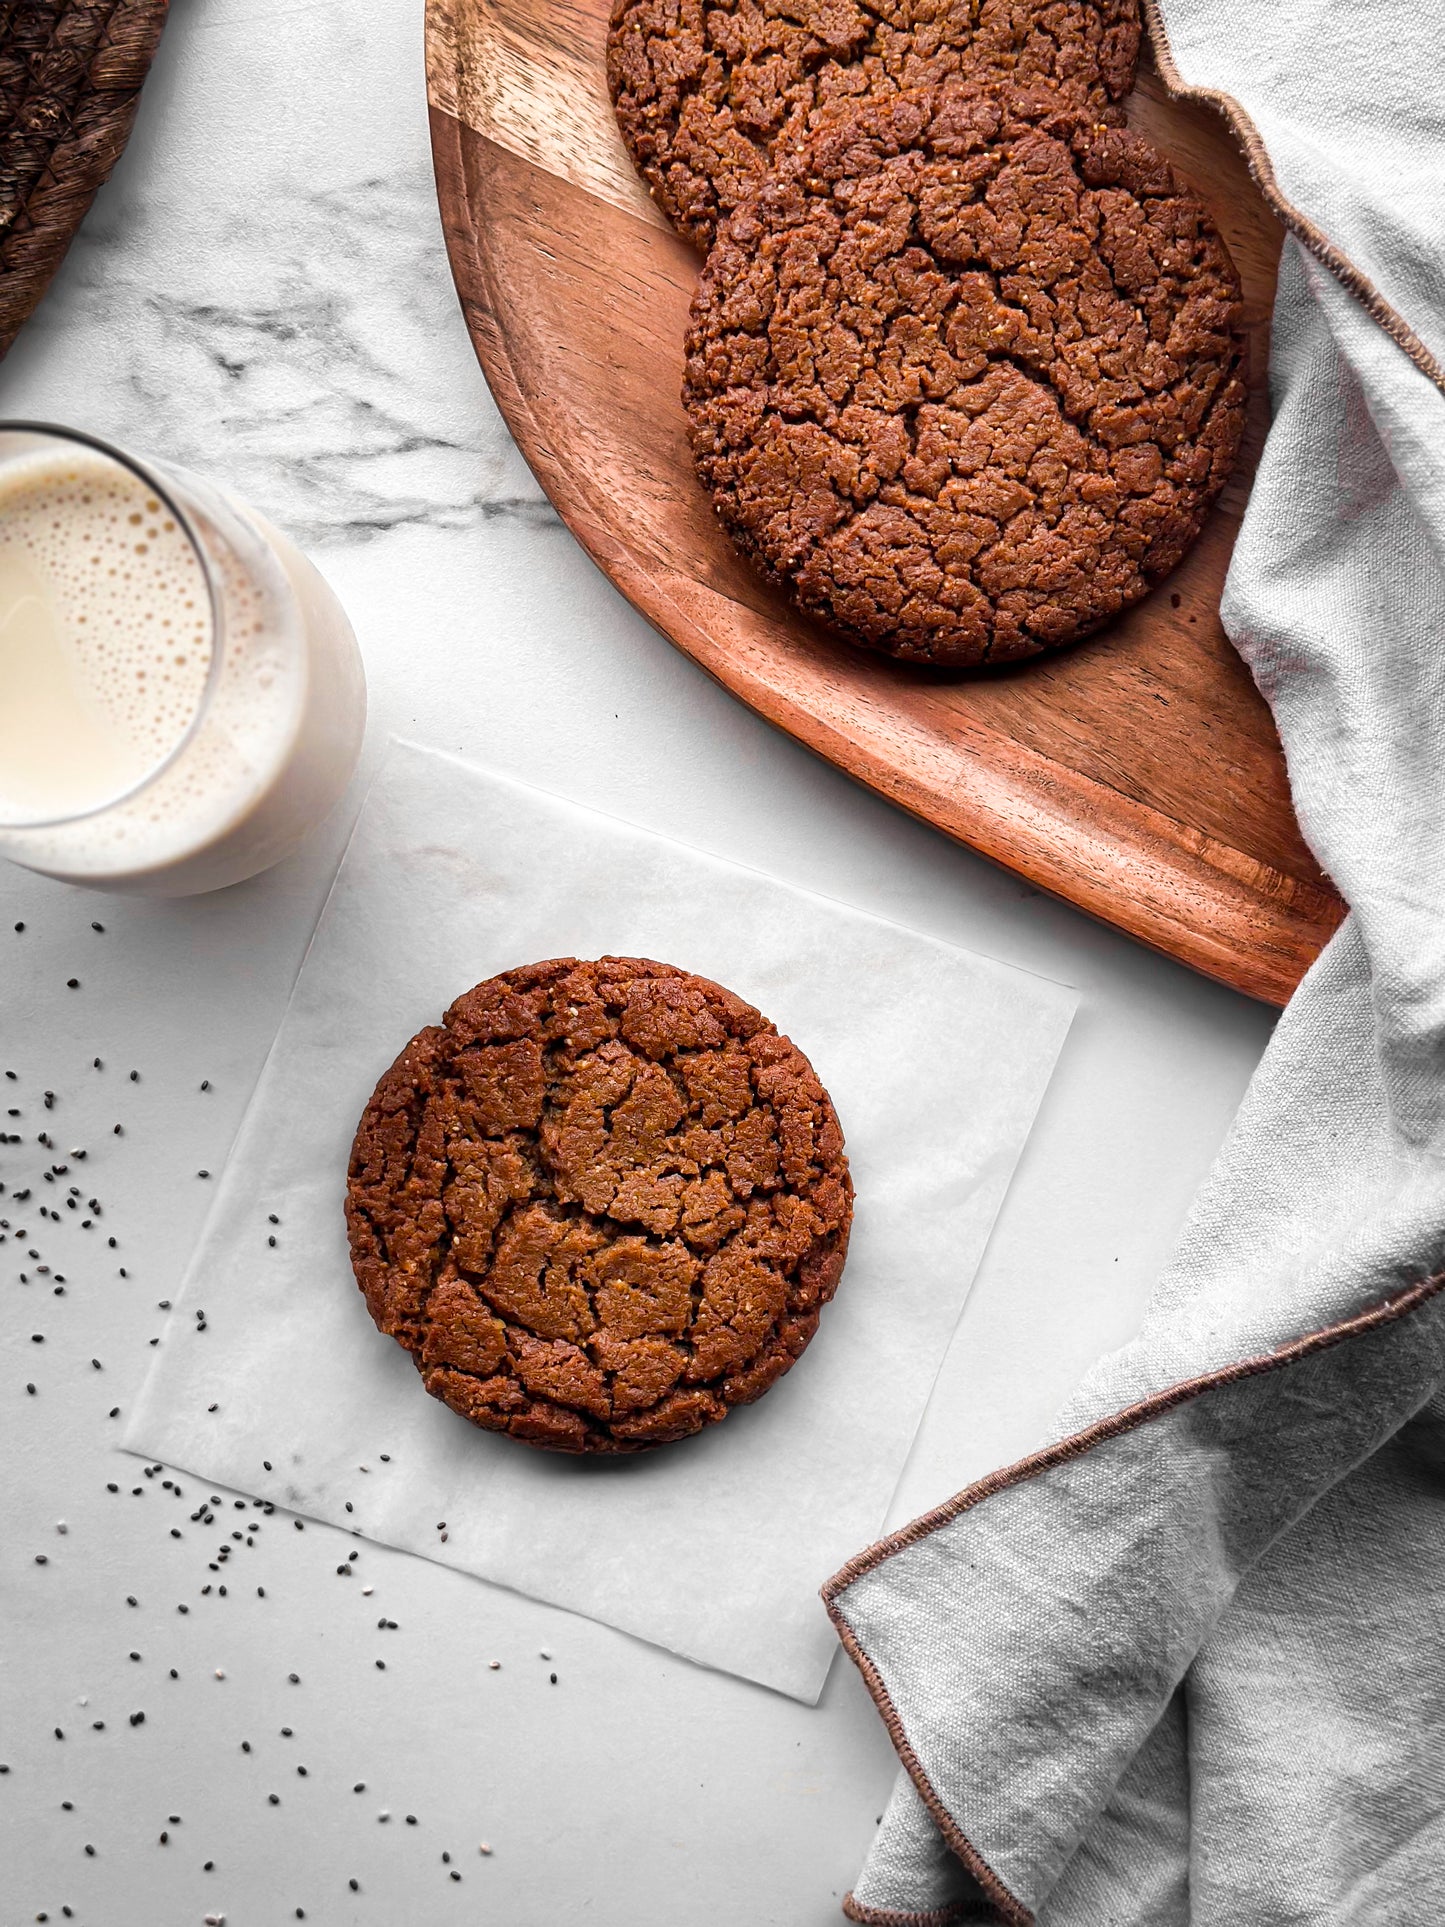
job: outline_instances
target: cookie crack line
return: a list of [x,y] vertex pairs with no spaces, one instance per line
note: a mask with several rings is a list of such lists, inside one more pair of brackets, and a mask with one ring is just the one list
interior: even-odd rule
[[607,47],[607,76],[618,124],[634,163],[669,218],[696,246],[709,247],[721,222],[763,179],[770,164],[798,144],[837,103],[955,77],[1048,86],[1059,98],[1105,122],[1118,122],[1136,71],[1141,31],[1138,0],[1026,0],[938,10],[929,0],[899,0],[890,8],[831,0],[803,0],[783,13],[758,0],[717,7],[701,0],[613,0]]
[[420,1032],[378,1084],[357,1131],[348,1178],[347,1220],[354,1267],[373,1319],[411,1353],[427,1389],[478,1424],[552,1450],[628,1452],[691,1434],[764,1393],[804,1350],[843,1269],[852,1193],[837,1117],[806,1059],[752,1008],[708,981],[647,960],[605,958],[589,964],[566,958],[504,974],[457,999],[440,1027]]
[[701,276],[689,326],[684,397],[698,474],[730,536],[764,574],[846,638],[905,660],[956,668],[1013,660],[1083,638],[1147,594],[1185,555],[1236,459],[1244,424],[1242,301],[1238,277],[1208,213],[1147,141],[1060,107],[1056,95],[948,84],[866,101],[827,120],[724,225]]

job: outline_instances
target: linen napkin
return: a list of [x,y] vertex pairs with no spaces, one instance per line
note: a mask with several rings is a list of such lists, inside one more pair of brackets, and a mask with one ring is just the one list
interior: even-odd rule
[[1445,1881],[1445,1177],[1445,126],[1441,9],[1397,0],[1289,0],[1246,10],[1220,0],[1147,0],[1158,63],[1172,87],[1220,103],[1246,141],[1256,175],[1288,225],[1270,367],[1275,418],[1226,585],[1222,618],[1276,714],[1303,831],[1353,911],[1286,1011],[1136,1339],[1089,1374],[1039,1455],[975,1486],[845,1567],[827,1591],[838,1626],[887,1720],[905,1769],[847,1913],[893,1927],[982,1919],[1076,1927],[1434,1927]]
[[[807,1701],[816,1700],[835,1646],[816,1587],[854,1543],[880,1528],[932,1384],[1073,1013],[1074,993],[438,754],[393,743],[364,806],[124,1442],[135,1451],[583,1613]],[[651,956],[716,979],[754,1003],[806,1052],[833,1098],[845,1131],[858,1200],[845,1276],[809,1350],[765,1398],[688,1442],[607,1464],[546,1455],[475,1428],[427,1395],[408,1356],[372,1325],[351,1275],[341,1209],[351,1135],[376,1080],[409,1038],[473,983],[525,961],[609,953]]]

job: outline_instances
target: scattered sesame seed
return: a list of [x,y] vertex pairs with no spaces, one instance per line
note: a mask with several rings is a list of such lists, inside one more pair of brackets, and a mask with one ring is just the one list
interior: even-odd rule
[[481,1843],[479,1846],[479,1853],[484,1856],[490,1856],[493,1850],[489,1843]]

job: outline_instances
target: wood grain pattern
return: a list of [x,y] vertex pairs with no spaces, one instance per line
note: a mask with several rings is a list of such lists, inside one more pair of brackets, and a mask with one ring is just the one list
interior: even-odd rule
[[873,658],[830,637],[765,587],[732,550],[694,478],[680,402],[684,325],[699,262],[668,227],[632,171],[611,116],[603,71],[607,0],[429,0],[428,67],[437,180],[451,263],[479,357],[513,434],[563,519],[627,597],[676,645],[769,719],[902,807],[1139,940],[1255,997],[1283,1003],[1344,912],[1297,831],[1272,719],[1218,623],[1219,594],[1267,422],[1267,336],[1280,234],[1220,120],[1171,99],[1148,73],[1131,103],[1130,122],[1164,146],[1212,207],[1244,277],[1254,393],[1242,463],[1189,558],[1155,594],[1089,641],[1064,653],[992,672],[948,675]]

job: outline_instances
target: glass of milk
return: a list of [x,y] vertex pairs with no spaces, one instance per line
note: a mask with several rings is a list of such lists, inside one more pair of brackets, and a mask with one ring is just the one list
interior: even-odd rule
[[186,471],[157,469],[77,431],[38,424],[0,423],[0,854],[45,874],[104,889],[179,895],[215,889],[253,875],[289,854],[338,801],[356,765],[365,721],[365,682],[353,632],[336,597],[312,565],[255,511]]

